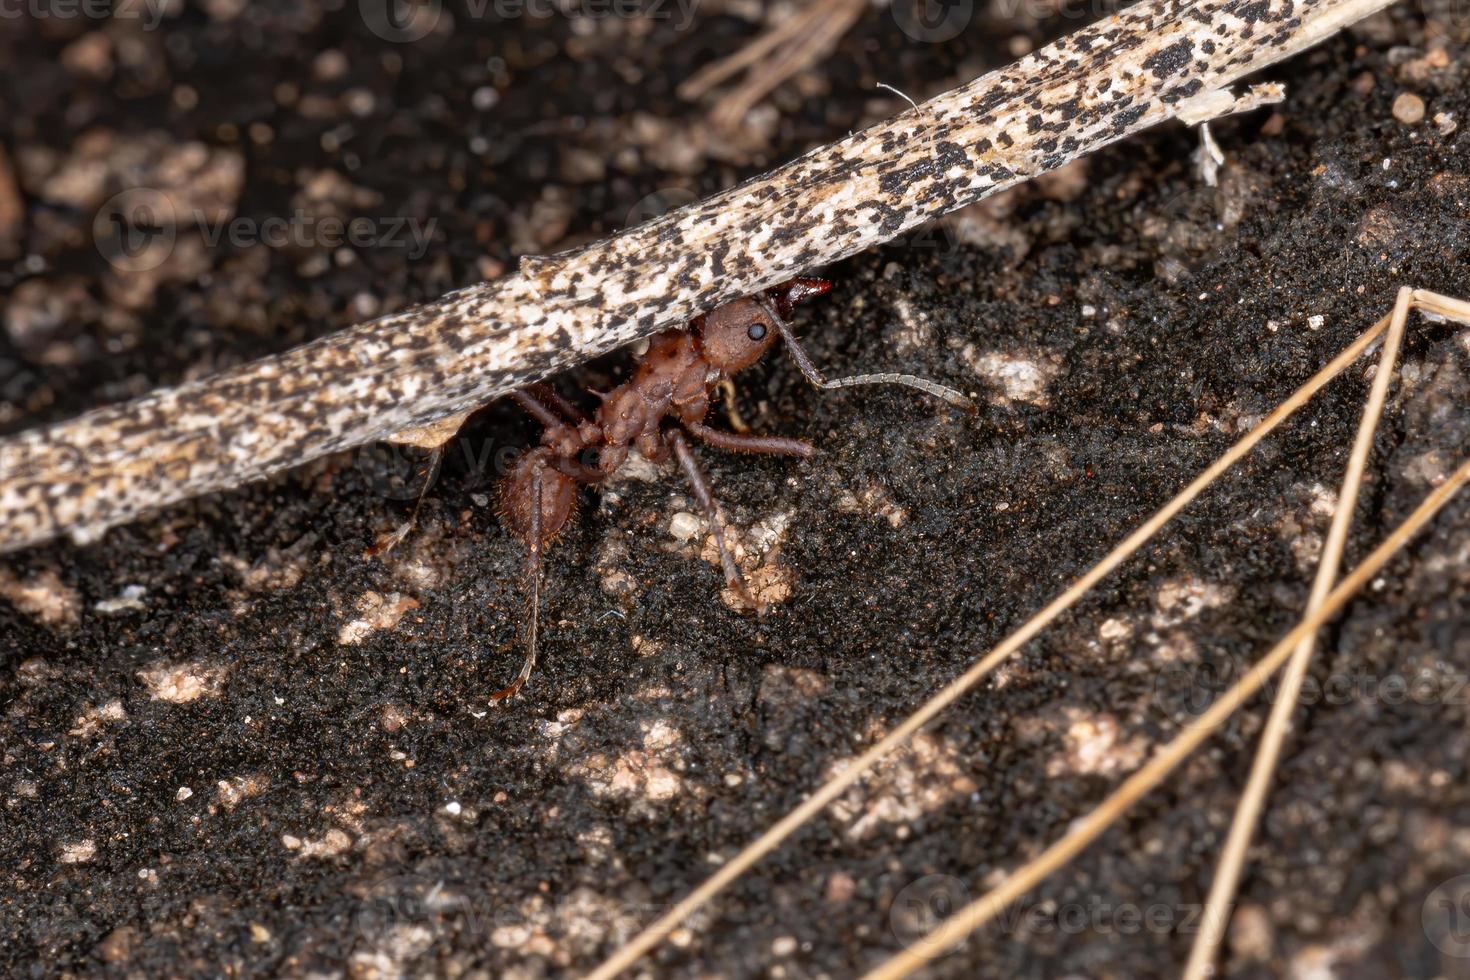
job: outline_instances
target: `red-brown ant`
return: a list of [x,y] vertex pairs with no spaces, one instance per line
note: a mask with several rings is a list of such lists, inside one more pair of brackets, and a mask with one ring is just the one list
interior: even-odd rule
[[[863,375],[828,381],[820,375],[793,335],[786,321],[797,302],[829,292],[832,283],[817,278],[798,278],[757,295],[736,300],[695,319],[686,330],[669,330],[654,337],[629,380],[606,394],[592,419],[544,385],[516,392],[511,396],[544,427],[540,446],[522,455],[500,486],[500,512],[506,527],[527,547],[531,610],[524,662],[516,680],[490,697],[497,701],[515,694],[528,679],[536,661],[542,552],[564,528],[576,509],[578,485],[594,485],[618,471],[633,446],[649,461],[662,464],[672,453],[683,471],[711,529],[728,587],[757,610],[725,540],[723,514],[684,434],[715,447],[736,452],[803,457],[814,455],[815,448],[802,440],[719,431],[704,424],[714,387],[723,379],[757,363],[780,335],[804,375],[819,388],[837,388],[863,384],[893,383],[913,386],[973,412],[973,404],[958,392],[920,378],[898,374]],[[589,466],[578,459],[590,448],[596,451],[597,466]]]
[[[711,528],[728,587],[750,607],[765,611],[752,599],[725,539],[723,514],[694,455],[685,433],[720,450],[807,458],[817,451],[807,442],[788,438],[740,434],[710,428],[704,423],[713,390],[723,379],[756,363],[780,336],[806,379],[821,389],[888,383],[912,386],[974,413],[973,403],[958,391],[906,374],[867,374],[828,381],[822,377],[793,335],[786,321],[797,302],[829,292],[832,283],[818,278],[797,278],[756,295],[735,300],[693,320],[687,329],[667,331],[654,336],[628,381],[605,394],[594,416],[590,418],[546,385],[515,391],[511,397],[544,427],[540,445],[522,455],[501,483],[498,508],[504,525],[526,546],[530,609],[525,658],[514,682],[489,697],[494,702],[514,695],[528,679],[536,662],[542,553],[574,515],[579,485],[595,485],[618,471],[633,447],[654,464],[677,459]],[[413,520],[373,549],[380,552],[402,538]],[[595,453],[595,466],[581,461],[589,449]],[[437,449],[429,470],[431,478],[439,458]]]

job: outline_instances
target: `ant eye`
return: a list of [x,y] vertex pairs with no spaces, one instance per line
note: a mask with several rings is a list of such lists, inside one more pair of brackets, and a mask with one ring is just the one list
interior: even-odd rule
[[750,340],[754,342],[759,342],[763,340],[767,332],[767,328],[765,324],[757,322],[750,325],[747,331],[747,335]]

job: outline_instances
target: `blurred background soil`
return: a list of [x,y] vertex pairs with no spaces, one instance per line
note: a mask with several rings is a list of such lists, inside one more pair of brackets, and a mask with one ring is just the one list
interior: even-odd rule
[[[1174,126],[1144,135],[915,234],[821,271],[837,286],[798,325],[827,372],[907,370],[976,392],[983,409],[974,421],[904,389],[816,393],[780,355],[739,378],[738,410],[755,429],[811,439],[823,453],[801,462],[703,454],[753,575],[778,603],[760,620],[727,607],[701,520],[676,472],[636,466],[598,495],[548,557],[541,662],[524,696],[489,711],[484,701],[517,667],[523,555],[494,517],[495,472],[537,433],[515,410],[490,406],[462,433],[411,537],[383,561],[362,552],[408,514],[413,460],[375,446],[117,529],[87,548],[60,543],[0,559],[0,975],[13,976],[541,977],[585,972],[1022,621],[1388,308],[1401,283],[1470,298],[1470,10],[1462,0],[1404,4],[1266,75],[1288,85],[1286,103],[1215,127],[1229,161],[1212,189],[1193,172],[1194,135]],[[832,53],[780,87],[731,134],[675,88],[787,11],[747,1],[615,8],[434,5],[392,22],[370,3],[203,1],[0,19],[0,432],[12,433],[246,361],[511,269],[519,256],[574,246],[706,194],[904,108],[883,82],[919,100],[999,65],[1101,12],[1050,4],[973,6],[958,37],[917,41],[885,7],[866,10]],[[1299,615],[1370,373],[1359,365],[1023,655],[682,930],[642,968],[667,977],[841,977],[875,964],[943,912],[1039,851],[1200,710]],[[1470,502],[1456,501],[1327,632],[1239,897],[1224,965],[1229,976],[1469,976],[1452,935],[1456,877],[1470,872]],[[1182,962],[1264,711],[1263,698],[1078,861],[934,968],[934,976],[1169,976]],[[1416,319],[1348,550],[1354,563],[1463,457],[1470,432],[1470,329]],[[620,354],[557,381],[568,395],[618,384],[629,361]]]

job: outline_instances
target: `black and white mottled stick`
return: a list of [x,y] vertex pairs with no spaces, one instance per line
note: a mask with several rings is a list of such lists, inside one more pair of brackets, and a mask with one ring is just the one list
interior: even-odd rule
[[1193,124],[1274,98],[1269,92],[1235,98],[1225,87],[1388,5],[1391,0],[1145,0],[890,120],[824,147],[742,185],[575,252],[523,261],[519,271],[225,373],[0,441],[0,553],[66,534],[83,543],[115,525],[180,500],[251,481],[322,456],[461,415],[507,392],[817,266],[843,258],[1172,117]]

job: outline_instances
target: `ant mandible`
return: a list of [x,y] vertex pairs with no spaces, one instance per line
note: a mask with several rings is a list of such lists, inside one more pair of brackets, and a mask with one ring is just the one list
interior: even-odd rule
[[[512,392],[511,397],[544,427],[539,446],[522,454],[500,485],[499,512],[505,527],[526,546],[530,609],[523,664],[513,683],[489,696],[494,702],[516,694],[530,677],[537,658],[542,555],[575,514],[579,486],[595,486],[618,471],[633,447],[654,464],[676,458],[711,529],[728,587],[749,607],[761,613],[765,608],[753,601],[725,539],[723,513],[692,450],[688,437],[726,451],[807,458],[817,452],[811,444],[797,439],[726,432],[705,425],[712,392],[724,379],[758,362],[780,336],[803,375],[818,388],[831,389],[872,384],[897,384],[919,389],[973,413],[976,407],[963,393],[916,376],[888,373],[825,379],[796,340],[787,321],[796,303],[828,293],[833,284],[820,278],[796,278],[755,295],[735,300],[691,321],[688,327],[654,335],[629,380],[603,395],[596,413],[589,417],[545,384]],[[378,554],[401,539],[415,520],[409,522],[371,551]],[[431,481],[443,449],[437,449],[428,466]],[[596,466],[581,461],[589,449],[595,453]]]

